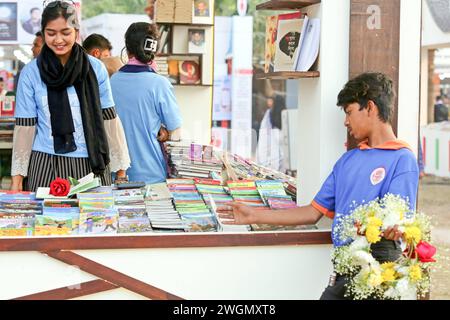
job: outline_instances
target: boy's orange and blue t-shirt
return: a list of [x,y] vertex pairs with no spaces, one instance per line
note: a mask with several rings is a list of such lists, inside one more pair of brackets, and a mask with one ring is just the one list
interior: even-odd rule
[[415,210],[419,177],[419,171],[416,157],[406,143],[399,140],[394,140],[373,148],[368,147],[367,142],[362,142],[358,148],[347,152],[339,159],[318,193],[312,202],[312,206],[328,217],[333,219],[332,232],[333,245],[340,246],[349,243],[339,238],[336,231],[336,224],[340,217],[347,215],[357,206],[382,197],[388,193],[396,194],[408,199],[411,211]]

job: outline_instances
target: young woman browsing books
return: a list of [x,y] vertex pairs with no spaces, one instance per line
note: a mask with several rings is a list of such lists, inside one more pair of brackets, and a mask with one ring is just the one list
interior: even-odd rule
[[155,183],[165,181],[167,174],[167,168],[163,150],[158,137],[158,133],[162,124],[167,128],[173,141],[181,125],[181,115],[174,95],[172,86],[167,78],[157,74],[151,66],[156,48],[157,31],[154,25],[143,22],[138,22],[130,25],[125,35],[126,48],[129,59],[128,63],[110,78],[114,100],[116,101],[117,111],[123,122],[126,136],[128,140],[131,159],[131,166],[127,171],[130,180],[144,181],[148,183]]
[[[101,61],[89,56],[76,41],[79,33],[79,24],[74,4],[63,1],[53,1],[45,7],[42,17],[42,30],[45,43],[39,56],[23,68],[18,86],[15,116],[16,120],[12,160],[12,190],[28,189],[33,191],[40,187],[46,187],[57,177],[67,178],[69,176],[78,179],[92,172],[101,178],[102,184],[111,185],[111,170],[117,171],[117,178],[123,178],[130,162],[127,145],[120,120],[116,115],[107,71]],[[23,178],[28,175],[28,184],[23,187]]]

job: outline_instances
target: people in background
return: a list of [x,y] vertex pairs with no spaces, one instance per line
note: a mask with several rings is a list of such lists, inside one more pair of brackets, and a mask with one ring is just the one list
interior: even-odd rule
[[103,36],[95,33],[90,35],[83,41],[82,45],[88,54],[97,58],[100,59],[106,58],[111,56],[112,45],[108,39]]
[[37,58],[41,50],[44,43],[43,35],[41,31],[37,31],[35,35],[35,38],[32,45],[32,49],[33,58]]
[[442,97],[443,96],[438,96],[437,95],[436,100],[434,107],[434,121],[437,122],[448,121],[448,117],[449,113],[448,108],[444,103]]
[[154,42],[157,38],[157,31],[155,25],[143,22],[138,22],[130,25],[125,35],[126,48],[129,59],[127,64],[111,77],[112,90],[118,113],[121,117],[129,145],[131,160],[131,166],[127,171],[130,180],[144,181],[148,183],[164,182],[167,177],[167,161],[163,147],[158,138],[161,126],[163,124],[168,131],[172,140],[178,139],[179,131],[182,122],[179,108],[171,85],[167,78],[156,73],[154,69],[150,66],[154,58],[155,50]]
[[274,97],[267,97],[267,109],[261,122],[259,130],[259,137],[256,152],[256,158],[258,163],[265,167],[271,168],[275,170],[283,172],[285,171],[284,158],[282,139],[282,111],[286,109],[285,100],[282,96],[278,95]]
[[[267,210],[258,210],[240,203],[232,203],[218,209],[219,214],[225,224],[256,224],[295,225],[315,224],[324,216],[333,219],[332,238],[335,247],[345,246],[350,242],[342,240],[339,231],[339,219],[350,214],[355,204],[360,205],[383,197],[389,193],[409,199],[410,210],[415,210],[417,195],[419,171],[416,158],[408,145],[396,138],[391,124],[394,93],[392,80],[382,73],[364,73],[349,81],[339,93],[337,104],[342,107],[346,115],[344,123],[350,134],[358,141],[362,141],[357,148],[347,152],[338,160],[311,204],[287,210],[277,210],[276,215]],[[372,254],[381,263],[397,260],[403,254],[399,241],[403,233],[395,226],[384,231],[382,240],[371,246]],[[346,296],[346,284],[352,280],[348,274],[337,274],[334,281],[323,292],[321,299],[328,300],[339,300],[352,298]]]
[[[42,30],[45,42],[40,54],[23,68],[19,82],[16,99],[14,139],[13,146],[11,176],[12,174],[12,190],[17,191],[24,189],[34,191],[39,187],[48,187],[56,177],[79,179],[92,172],[101,179],[103,185],[112,185],[111,170],[116,172],[118,179],[126,179],[125,174],[130,162],[127,145],[120,120],[116,114],[108,75],[105,67],[100,61],[86,54],[82,47],[76,43],[79,32],[79,25],[74,5],[63,1],[53,1],[45,7],[42,17]],[[23,178],[28,177],[28,185],[23,186]]]
[[22,26],[25,31],[30,34],[34,34],[41,30],[41,11],[39,8],[35,7],[30,10],[30,18],[23,23]]

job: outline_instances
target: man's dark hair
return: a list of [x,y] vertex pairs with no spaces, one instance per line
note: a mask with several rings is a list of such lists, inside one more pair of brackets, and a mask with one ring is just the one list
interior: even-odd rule
[[101,50],[112,50],[112,46],[109,40],[103,36],[95,33],[90,35],[83,41],[82,45],[84,49],[88,52],[92,50],[97,48]]
[[39,37],[43,38],[43,34],[42,31],[39,31],[35,33],[35,37]]
[[436,101],[438,101],[442,99],[442,97],[443,96],[439,95],[437,96],[436,97]]
[[379,113],[379,117],[381,121],[390,123],[393,115],[393,103],[395,95],[393,88],[393,81],[385,74],[374,72],[367,73],[364,73],[347,82],[343,89],[339,92],[337,105],[342,107],[345,111],[349,104],[356,103],[360,104],[360,110],[367,108],[369,99],[378,107]]
[[30,9],[30,14],[34,13],[33,12],[33,11],[37,11],[35,10],[39,11],[41,10],[37,7],[33,7],[35,8]]

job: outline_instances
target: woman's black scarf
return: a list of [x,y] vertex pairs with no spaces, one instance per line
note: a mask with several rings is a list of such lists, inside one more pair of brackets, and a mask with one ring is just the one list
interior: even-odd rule
[[63,66],[60,61],[51,49],[44,45],[37,61],[41,78],[47,86],[48,100],[51,121],[52,133],[54,140],[54,149],[56,154],[63,154],[75,151],[77,147],[74,140],[73,133],[75,132],[71,110],[67,92],[67,87],[74,86],[80,103],[84,134],[88,151],[89,161],[93,172],[97,175],[102,174],[109,163],[109,149],[105,132],[99,93],[99,87],[96,75],[90,63],[88,56],[84,51],[81,46],[75,43],[67,63]]

